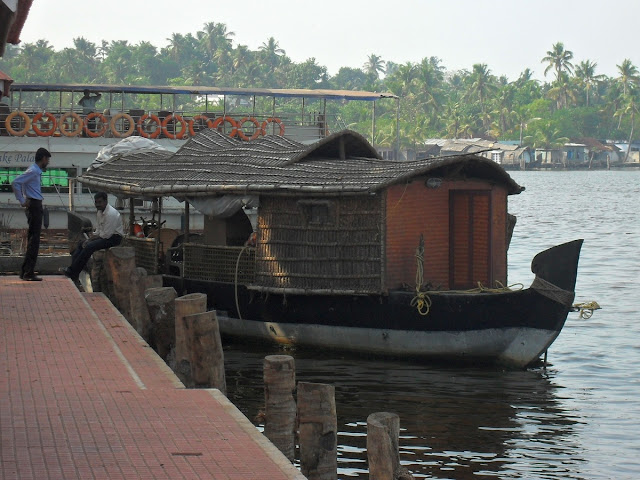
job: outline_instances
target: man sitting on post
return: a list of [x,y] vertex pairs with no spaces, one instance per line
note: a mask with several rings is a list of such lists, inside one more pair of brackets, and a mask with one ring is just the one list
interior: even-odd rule
[[94,195],[94,203],[97,210],[97,226],[96,230],[88,239],[80,241],[72,254],[72,262],[70,267],[61,269],[62,273],[73,280],[77,282],[80,273],[84,268],[93,253],[96,251],[116,246],[120,244],[124,235],[120,214],[115,208],[108,204],[108,198],[106,193],[99,192]]

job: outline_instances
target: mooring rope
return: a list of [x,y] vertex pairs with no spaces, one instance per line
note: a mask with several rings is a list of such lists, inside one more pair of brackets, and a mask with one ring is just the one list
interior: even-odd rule
[[240,259],[244,251],[250,246],[244,246],[241,250],[238,256],[236,263],[235,271],[234,286],[235,299],[236,307],[238,314],[239,320],[243,320],[242,319],[239,306],[238,293],[238,275]]
[[424,238],[421,233],[419,244],[415,252],[417,266],[416,277],[416,287],[415,285],[416,294],[411,301],[410,305],[417,308],[419,314],[425,316],[429,313],[432,302],[427,293],[421,291],[423,280],[424,269],[423,265],[424,259]]
[[563,305],[571,308],[576,293],[562,289],[538,276],[537,275],[532,283],[531,288],[535,290],[542,295]]
[[579,318],[584,319],[589,319],[594,314],[594,310],[601,309],[600,305],[595,301],[591,301],[589,302],[578,303],[572,305],[572,311],[579,311]]

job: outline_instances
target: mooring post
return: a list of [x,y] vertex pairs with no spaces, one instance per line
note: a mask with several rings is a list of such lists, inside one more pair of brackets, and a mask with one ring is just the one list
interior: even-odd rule
[[[315,383],[299,382],[297,388],[300,458],[300,465],[302,473],[310,480],[335,480],[337,476],[337,419],[335,401],[335,388],[331,385]],[[369,478],[379,480],[374,475]]]
[[166,360],[172,348],[175,344],[175,300],[178,294],[173,287],[148,288],[144,294],[146,303],[150,317],[150,326],[148,343],[154,348],[162,359]]
[[293,395],[295,387],[295,363],[293,357],[286,355],[272,355],[264,357],[263,369],[265,400],[265,422],[264,435],[293,463],[295,451],[295,439],[296,405]]
[[190,354],[191,376],[195,387],[211,387],[216,388],[226,395],[226,387],[224,363],[224,357],[216,312],[212,311],[183,316],[187,350]]
[[145,269],[141,267],[136,267],[132,273],[131,282],[131,288],[129,292],[130,308],[130,313],[131,317],[129,320],[136,330],[145,341],[149,342],[150,318],[149,311],[145,299],[145,291],[150,288],[157,288],[162,287],[163,280],[161,275],[148,275]]
[[135,251],[133,247],[111,247],[105,256],[107,263],[112,284],[116,307],[121,311],[126,318],[130,318],[129,305],[129,291],[131,287],[131,277],[132,273],[135,268]]
[[175,298],[175,364],[174,371],[185,386],[190,387],[194,385],[191,376],[190,353],[187,344],[183,319],[185,316],[205,312],[207,304],[207,295],[203,293],[194,293]]
[[369,468],[369,477],[378,480],[396,480],[401,479],[406,480],[415,478],[405,468],[400,467],[399,452],[399,417],[397,414],[385,412],[380,412],[369,415],[367,419],[367,453]]

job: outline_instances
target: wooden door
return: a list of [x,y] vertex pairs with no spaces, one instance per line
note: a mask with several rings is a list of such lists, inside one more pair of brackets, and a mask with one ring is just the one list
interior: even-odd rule
[[450,224],[450,256],[449,260],[450,288],[455,289],[467,289],[477,287],[479,282],[488,287],[492,287],[491,248],[491,196],[490,191],[477,191],[451,190],[449,199]]

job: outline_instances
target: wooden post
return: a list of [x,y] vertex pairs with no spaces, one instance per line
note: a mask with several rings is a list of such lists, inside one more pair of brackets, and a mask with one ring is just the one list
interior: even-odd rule
[[146,304],[149,311],[150,319],[149,339],[148,342],[157,352],[162,359],[166,360],[172,348],[175,344],[175,300],[178,294],[173,287],[161,287],[159,288],[151,288],[145,291],[144,295]]
[[295,434],[296,406],[293,394],[295,387],[295,365],[293,357],[286,355],[271,355],[265,357],[263,364],[263,371],[265,398],[265,422],[264,435],[293,463],[295,450]]
[[224,364],[224,358],[217,317],[215,311],[208,311],[183,317],[187,348],[190,354],[191,376],[195,387],[211,387],[216,388],[226,395],[226,388]]
[[[331,385],[315,383],[299,382],[297,386],[300,457],[300,465],[302,473],[310,480],[333,480],[337,478],[337,419],[335,401],[335,388]],[[374,475],[369,478],[379,480]]]
[[183,318],[188,315],[206,312],[207,298],[206,294],[200,293],[192,293],[175,299],[175,360],[174,371],[186,387],[194,386],[191,377],[190,354],[187,345]]
[[395,480],[399,478],[410,479],[414,477],[405,469],[400,467],[399,454],[399,415],[386,412],[378,412],[370,415],[367,419],[367,452],[369,468],[369,477],[378,480]]
[[90,277],[91,281],[91,288],[93,292],[106,292],[108,297],[107,276],[105,265],[105,250],[100,250],[93,253],[92,258]]
[[135,251],[133,247],[111,247],[105,256],[108,265],[109,275],[113,285],[113,292],[116,306],[123,314],[126,318],[130,318],[129,305],[129,291],[131,287],[131,275],[135,267]]
[[130,316],[129,320],[136,330],[147,342],[149,341],[150,319],[149,311],[145,299],[145,291],[150,288],[157,288],[162,287],[163,282],[162,275],[148,275],[145,269],[141,267],[136,267],[132,273],[131,282],[131,288],[129,292],[130,310]]

